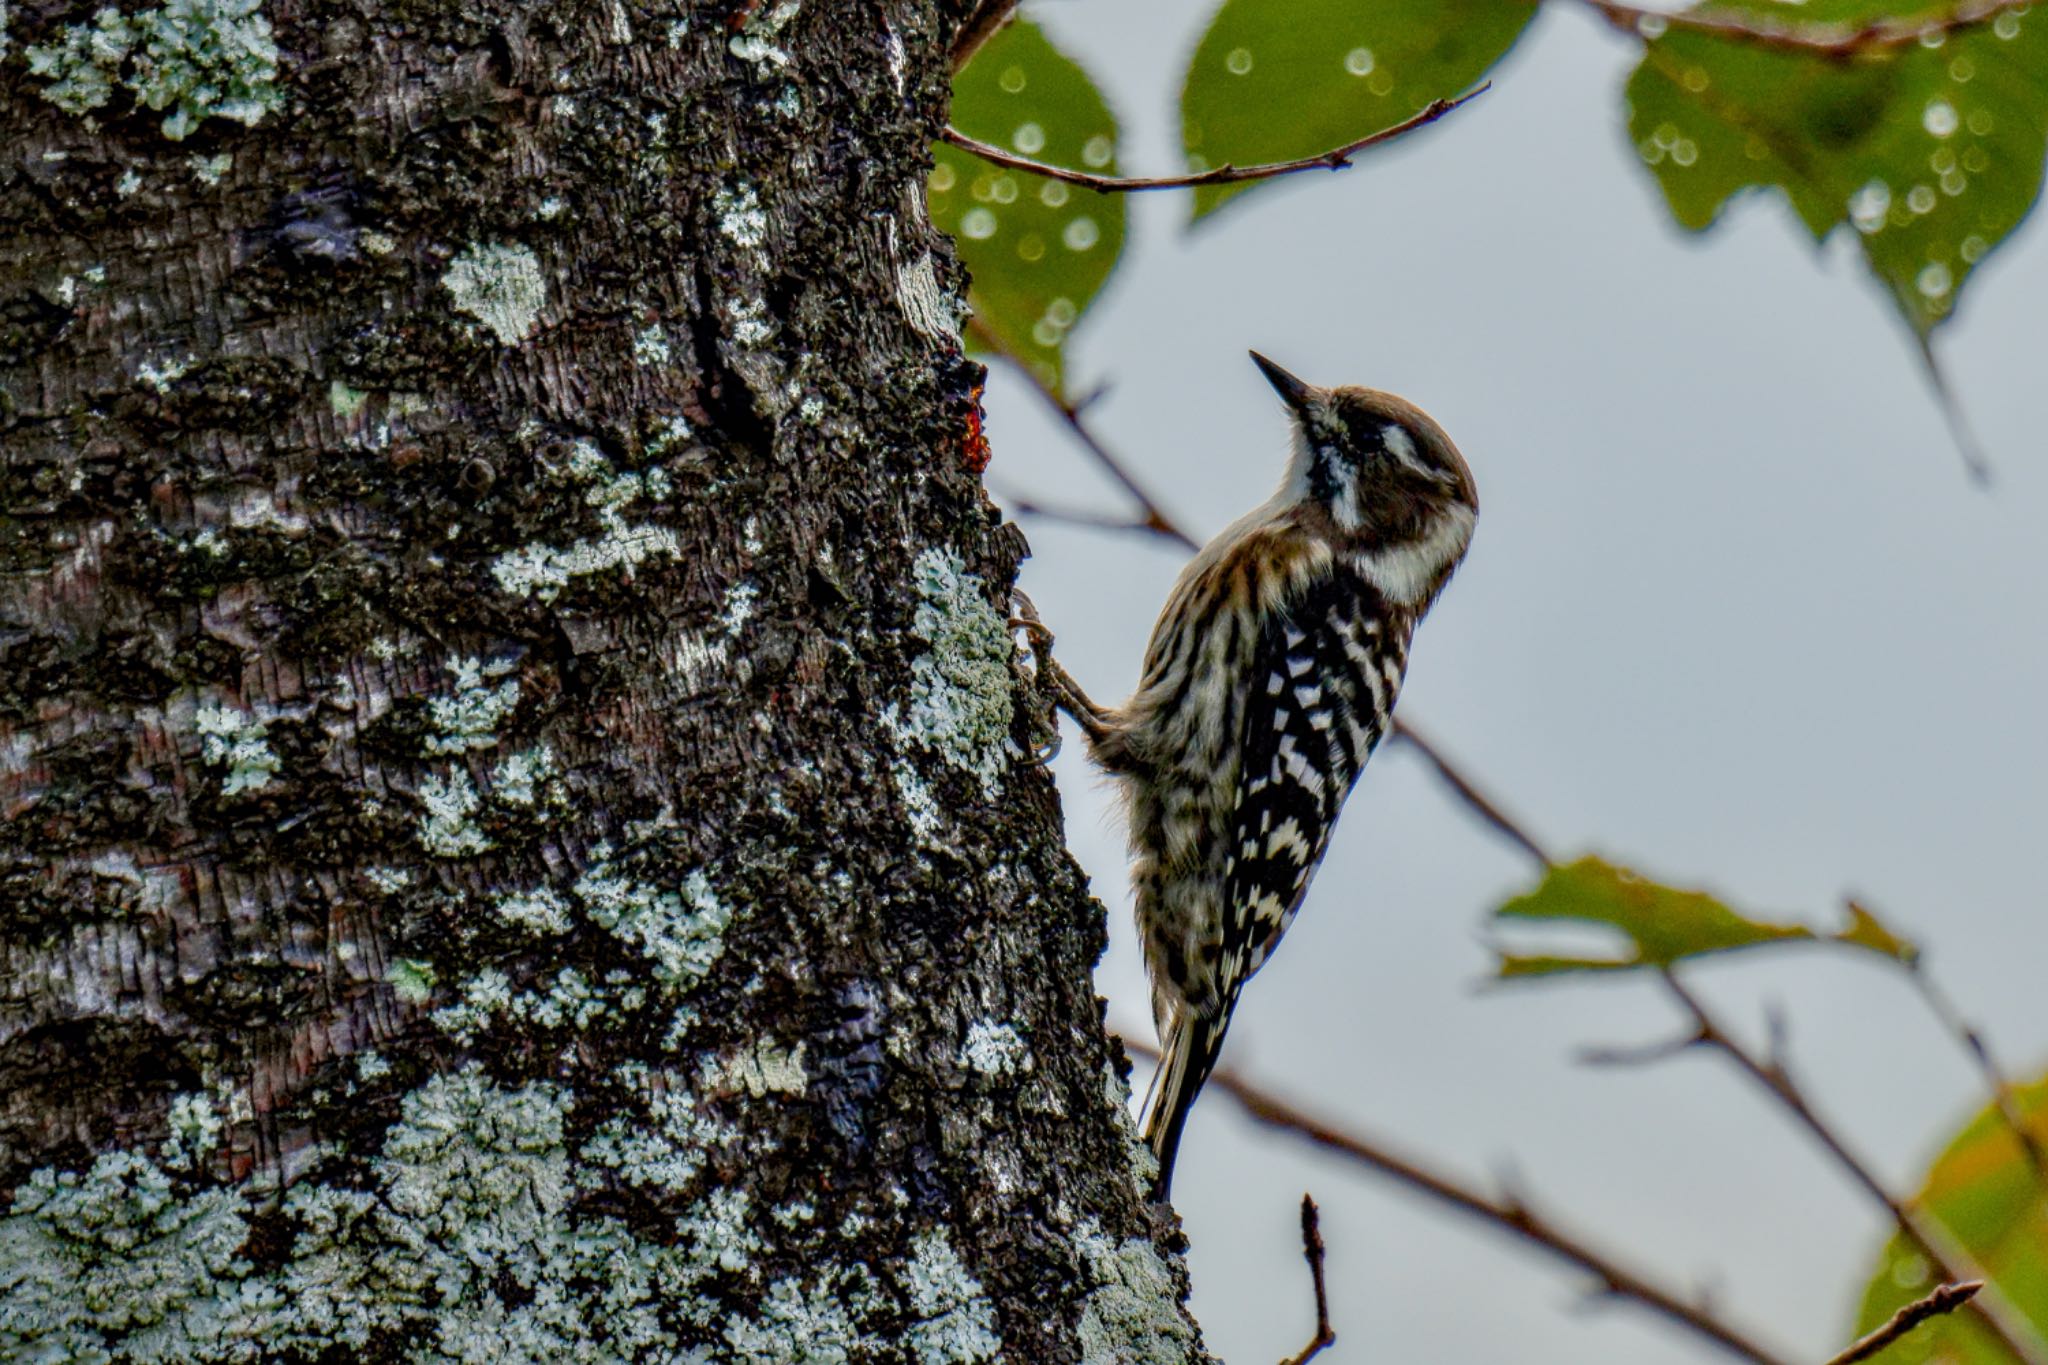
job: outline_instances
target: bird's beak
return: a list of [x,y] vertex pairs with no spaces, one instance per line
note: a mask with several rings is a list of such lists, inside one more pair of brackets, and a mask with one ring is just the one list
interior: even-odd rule
[[1250,355],[1277,392],[1296,410],[1302,410],[1315,394],[1315,389],[1256,351],[1250,351]]

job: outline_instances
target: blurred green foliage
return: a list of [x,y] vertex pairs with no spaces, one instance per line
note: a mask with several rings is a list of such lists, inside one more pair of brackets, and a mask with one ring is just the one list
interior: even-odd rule
[[[1781,190],[1816,242],[1841,229],[1855,233],[1869,269],[1892,296],[1904,318],[1922,337],[1951,314],[1969,273],[2025,218],[2039,195],[2048,140],[2048,19],[2011,10],[1929,45],[1913,41],[1833,59],[1673,28],[1651,41],[1627,88],[1631,135],[1678,222],[1695,231],[1709,229],[1733,195],[1753,186]],[[1867,0],[1836,0],[1801,7],[1800,21],[1864,24],[1903,10]],[[1784,6],[1749,0],[1715,7],[1719,13],[1784,15]]]
[[[2048,142],[2048,16],[1976,0],[1972,22],[1923,40],[1863,42],[1846,54],[1788,44],[1785,32],[1841,36],[1904,20],[1938,20],[1957,11],[1920,0],[1715,0],[1693,12],[1781,34],[1775,42],[1700,30],[1650,16],[1636,24],[1643,55],[1627,85],[1624,117],[1636,151],[1680,225],[1703,233],[1744,190],[1781,192],[1816,242],[1840,231],[1855,238],[1868,268],[1922,342],[1952,313],[1973,270],[2025,220],[2039,197]],[[1300,159],[1352,143],[1467,90],[1511,50],[1541,5],[1530,0],[1222,0],[1189,62],[1181,96],[1182,136],[1190,170]],[[933,219],[954,235],[976,281],[970,301],[996,347],[1017,356],[1057,391],[1063,385],[1063,339],[1108,279],[1125,237],[1122,198],[992,167],[942,143],[932,181]],[[1095,85],[1028,21],[1002,29],[956,78],[953,123],[970,135],[1043,162],[1099,172],[1114,170],[1115,122]],[[1188,191],[1194,219],[1269,181],[1201,186]]]
[[[1123,248],[1126,217],[1124,198],[997,166],[943,143],[937,146],[928,190],[932,222],[952,235],[973,280],[968,300],[979,325],[988,330],[997,348],[1028,364],[1051,390],[1064,391],[1064,338],[1104,285]],[[952,124],[973,138],[1050,165],[1115,174],[1117,125],[1104,99],[1083,70],[1057,50],[1035,24],[1017,20],[994,35],[955,79]],[[970,332],[969,349],[991,349]]]
[[[1266,0],[1224,0],[1188,65],[1181,100],[1182,138],[1192,172],[1228,163],[1241,166],[1299,159],[1345,145],[1408,119],[1436,98],[1452,98],[1469,88],[1512,47],[1534,16],[1537,6],[1515,0]],[[1203,186],[1192,191],[1193,216],[1199,219],[1239,195],[1274,181]]]
[[[2022,1143],[1994,1104],[1976,1116],[1936,1159],[1913,1203],[1966,1251],[2006,1300],[2048,1338],[2048,1183],[2033,1165]],[[1965,1312],[1934,1319],[1872,1358],[1883,1365],[2007,1365],[2012,1356]],[[1895,1238],[1885,1247],[1860,1307],[1855,1335],[1861,1336],[1887,1321],[1899,1308],[1928,1294],[1937,1284],[1929,1263],[1902,1238]],[[2048,1077],[2014,1092],[2015,1109],[2037,1142],[2048,1143]]]

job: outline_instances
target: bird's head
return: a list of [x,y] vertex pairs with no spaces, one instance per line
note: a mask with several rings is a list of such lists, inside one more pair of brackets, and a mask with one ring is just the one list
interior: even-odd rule
[[1251,356],[1290,407],[1296,434],[1295,458],[1288,477],[1297,497],[1320,508],[1339,532],[1379,547],[1454,538],[1460,555],[1478,509],[1476,488],[1468,465],[1443,429],[1418,407],[1393,394],[1362,387],[1324,388],[1308,384],[1254,351]]

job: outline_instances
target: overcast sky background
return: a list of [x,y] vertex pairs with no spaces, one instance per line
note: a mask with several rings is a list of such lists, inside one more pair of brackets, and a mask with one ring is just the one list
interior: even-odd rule
[[[1751,910],[1829,923],[1851,889],[1931,945],[1932,967],[2021,1074],[2048,1066],[2048,916],[2041,867],[2048,802],[2048,245],[2039,215],[1982,266],[1939,345],[1998,472],[1989,493],[1968,482],[1889,305],[1839,239],[1817,255],[1779,200],[1752,196],[1703,239],[1678,232],[1625,137],[1619,94],[1637,49],[1565,4],[1549,4],[1480,102],[1350,171],[1273,185],[1190,236],[1182,195],[1137,195],[1126,262],[1070,344],[1076,386],[1114,385],[1090,419],[1181,523],[1203,539],[1269,493],[1285,457],[1280,405],[1243,353],[1254,345],[1316,383],[1365,383],[1411,396],[1442,422],[1474,466],[1485,506],[1470,559],[1420,634],[1401,708],[1561,853],[1594,849],[1679,885],[1707,885]],[[1560,984],[1485,992],[1484,913],[1532,880],[1523,855],[1469,818],[1409,752],[1385,750],[1363,778],[1300,919],[1241,1004],[1226,1064],[1479,1181],[1511,1169],[1533,1202],[1678,1283],[1714,1285],[1724,1309],[1810,1359],[1839,1350],[1888,1225],[1809,1142],[1722,1062],[1704,1055],[1621,1072],[1575,1065],[1579,1045],[1660,1040],[1679,1023],[1648,984]],[[1297,1351],[1312,1324],[1295,1214],[1305,1188],[1322,1201],[1340,1361],[1678,1364],[1718,1357],[1624,1304],[1579,1311],[1584,1285],[1537,1254],[1242,1119],[1223,1096],[1208,1096],[1192,1119],[1175,1189],[1193,1246],[1194,1302],[1212,1351],[1240,1365]],[[1783,1002],[1796,1063],[1823,1107],[1901,1191],[1982,1097],[1967,1062],[1894,973],[1846,955],[1796,950],[1696,970],[1700,987],[1754,1032],[1767,1001]],[[1100,698],[1124,696],[1182,554],[1166,543],[1027,520],[1034,551],[1023,581],[1059,634],[1062,661]],[[1210,6],[1045,0],[1027,10],[1096,75],[1123,122],[1122,166],[1136,174],[1177,167],[1177,83]],[[1111,910],[1113,945],[1097,976],[1118,1023],[1150,1037],[1117,816],[1074,740],[1057,763],[1073,846]],[[1116,497],[1020,383],[999,375],[988,397],[996,486],[1112,508]]]

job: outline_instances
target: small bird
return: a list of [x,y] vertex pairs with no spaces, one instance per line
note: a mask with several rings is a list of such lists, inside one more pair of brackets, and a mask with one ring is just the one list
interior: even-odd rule
[[1153,1199],[1166,1201],[1182,1130],[1196,1096],[1216,1064],[1239,994],[1289,928],[1327,846],[1343,802],[1390,723],[1413,632],[1465,555],[1479,507],[1471,471],[1451,440],[1431,418],[1401,397],[1362,387],[1317,388],[1253,351],[1253,359],[1290,408],[1294,440],[1286,476],[1272,497],[1211,540],[1182,571],[1153,629],[1138,690],[1119,708],[1098,707],[1040,647],[1058,704],[1082,726],[1094,761],[1119,780],[1127,799],[1136,907],[1162,1052],[1143,1132],[1160,1165]]

